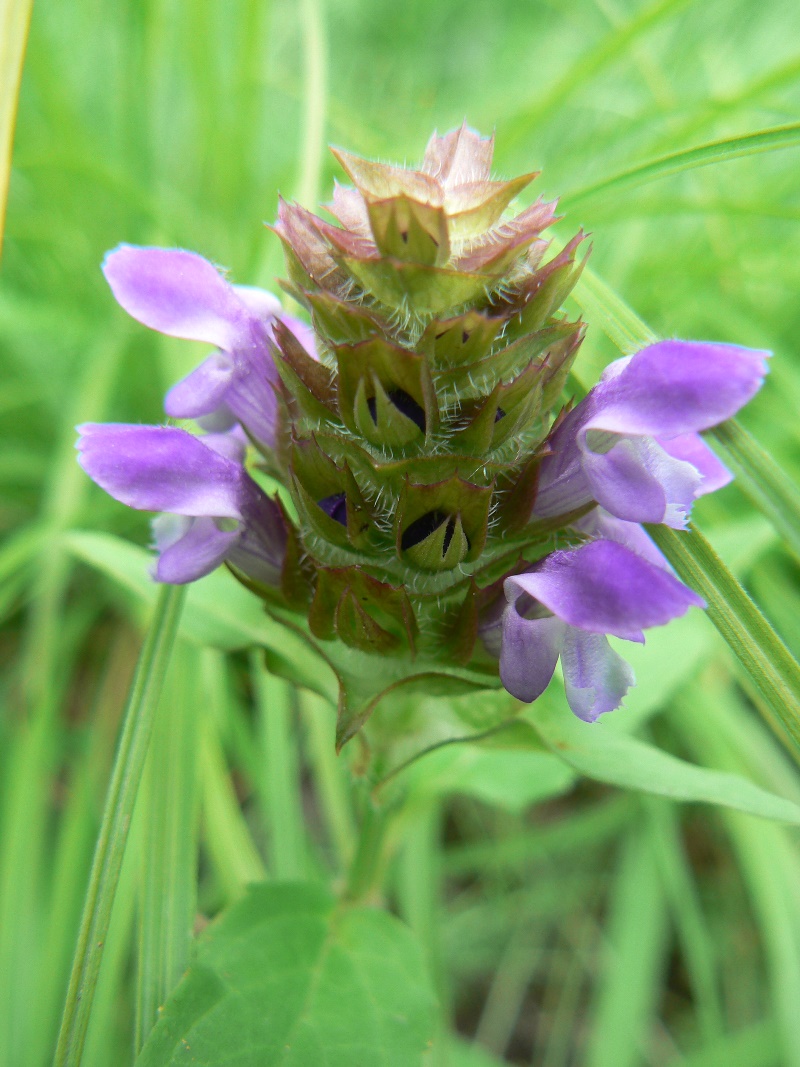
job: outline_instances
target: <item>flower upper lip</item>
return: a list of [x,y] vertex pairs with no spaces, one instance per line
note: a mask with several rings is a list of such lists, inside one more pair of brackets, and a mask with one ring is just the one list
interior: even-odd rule
[[600,382],[564,419],[550,438],[551,455],[543,460],[534,516],[546,517],[565,512],[578,501],[593,499],[617,517],[638,522],[663,522],[680,528],[685,526],[694,498],[719,487],[731,476],[698,434],[735,414],[759,390],[766,372],[767,352],[708,342],[661,341],[610,365]]

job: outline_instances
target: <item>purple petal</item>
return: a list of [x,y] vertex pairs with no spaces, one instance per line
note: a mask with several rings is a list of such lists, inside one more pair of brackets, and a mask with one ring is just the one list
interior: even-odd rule
[[226,432],[212,432],[204,434],[200,439],[205,446],[221,456],[241,466],[245,460],[247,450],[248,440],[241,427],[237,425]]
[[548,440],[547,444],[550,454],[546,455],[541,463],[537,493],[532,514],[532,518],[547,518],[566,514],[592,501],[592,493],[583,466],[584,453],[578,446],[577,436],[588,416],[588,410],[584,400],[568,414]]
[[171,336],[201,341],[229,350],[235,346],[247,317],[245,305],[213,265],[201,256],[188,251],[121,245],[106,256],[102,269],[117,301],[130,315],[150,328]]
[[226,404],[223,404],[207,415],[197,417],[196,421],[199,427],[208,434],[209,433],[218,434],[227,433],[238,426],[238,421],[236,417]]
[[196,418],[208,415],[216,411],[223,405],[235,372],[232,357],[218,350],[170,389],[165,398],[164,409],[167,415],[174,418]]
[[249,363],[243,364],[233,379],[225,397],[225,405],[246,428],[254,439],[270,448],[274,447],[278,412],[278,403],[274,385],[277,373],[268,354],[253,352]]
[[698,434],[691,433],[668,439],[660,439],[658,443],[665,451],[678,460],[690,463],[697,471],[701,479],[700,483],[695,492],[695,496],[705,495],[723,487],[732,481],[733,475],[713,451]]
[[546,689],[554,673],[566,629],[562,621],[552,616],[531,620],[525,619],[518,613],[515,601],[509,604],[504,614],[500,660],[500,678],[506,690],[518,699],[527,702],[535,701]]
[[505,589],[508,600],[513,604],[521,593],[526,593],[555,615],[571,625],[590,632],[610,634],[633,641],[643,641],[642,629],[665,623],[685,613],[691,605],[704,606],[702,599],[671,575],[623,546],[611,541],[596,541],[572,550],[554,552],[538,564],[532,571],[505,579]]
[[219,455],[197,438],[179,428],[114,424],[86,424],[77,428],[81,434],[78,444],[80,464],[91,478],[117,500],[140,510],[165,511],[181,515],[242,518],[242,509],[255,487],[241,466]]
[[193,521],[191,517],[175,515],[168,513],[162,513],[151,519],[151,529],[153,537],[154,547],[159,553],[165,551],[180,540],[189,530]]
[[612,648],[604,635],[567,627],[561,654],[561,661],[567,699],[573,713],[584,721],[593,722],[601,715],[618,707],[631,686],[636,683],[632,669]]
[[731,417],[753,397],[760,387],[766,372],[767,352],[727,344],[666,340],[646,347],[624,362],[622,370],[612,364],[599,384],[584,401],[591,413],[584,425],[584,430],[597,429],[623,434],[649,435],[670,438],[707,429]]
[[280,583],[286,544],[286,532],[279,510],[272,500],[264,497],[257,516],[249,512],[240,537],[228,556],[228,560],[251,580],[267,585],[278,586]]
[[266,324],[280,315],[282,309],[279,299],[273,294],[268,291],[258,287],[242,285],[234,285],[233,290],[245,305],[252,316],[261,320]]
[[[701,484],[701,476],[692,464],[674,458],[653,438],[610,435],[616,442],[606,452],[595,452],[588,448],[584,450],[583,467],[593,498],[611,513],[627,521],[661,523],[684,529],[693,502]],[[591,432],[586,441],[591,442]]]
[[588,535],[595,540],[601,539],[617,542],[644,559],[672,574],[671,566],[641,525],[619,519],[598,506],[574,524],[574,528]]
[[240,537],[240,530],[221,531],[212,518],[201,517],[188,520],[189,524],[185,534],[166,547],[161,548],[160,557],[154,569],[154,576],[158,582],[173,584],[182,584],[194,581],[208,574],[222,563]]

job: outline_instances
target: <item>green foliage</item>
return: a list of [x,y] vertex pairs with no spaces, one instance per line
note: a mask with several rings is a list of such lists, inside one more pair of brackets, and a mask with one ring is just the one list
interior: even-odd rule
[[[566,308],[588,324],[576,394],[612,359],[655,335],[718,339],[775,350],[765,390],[720,443],[741,481],[696,509],[697,526],[795,655],[800,649],[796,522],[798,371],[797,130],[800,81],[792,0],[580,0],[575,4],[424,0],[388,5],[355,0],[213,0],[200,4],[39,0],[34,6],[16,132],[0,291],[1,454],[0,468],[0,1067],[44,1067],[52,1062],[125,698],[157,590],[146,574],[146,522],[96,492],[73,462],[73,425],[91,419],[158,421],[163,391],[202,358],[200,348],[148,335],[116,309],[97,268],[104,252],[122,240],[193,248],[229,267],[235,280],[273,287],[284,266],[280,242],[260,226],[276,216],[278,190],[314,209],[339,169],[322,149],[327,140],[372,158],[415,161],[431,128],[496,128],[500,175],[543,170],[534,188],[562,198],[554,254],[580,225],[592,235],[593,255]],[[285,1019],[327,933],[332,950],[318,973],[330,981],[299,1015],[316,1022],[327,1052],[358,1062],[339,1040],[358,1010],[357,1042],[378,1038],[365,1062],[450,1067],[642,1063],[660,1067],[793,1067],[800,1051],[800,851],[792,822],[800,797],[796,764],[771,733],[768,705],[705,615],[689,615],[630,653],[639,680],[624,709],[594,730],[566,718],[558,684],[525,715],[498,691],[443,697],[402,689],[378,707],[361,741],[335,755],[336,673],[298,633],[280,626],[224,571],[189,589],[117,884],[86,1034],[83,1065],[129,1064],[147,1036],[149,1063],[194,1055],[179,1043],[191,1029],[200,993],[232,997],[227,961],[249,954],[253,991],[277,977],[261,941],[304,929],[293,979],[261,992],[259,1023]],[[466,363],[494,338],[453,327],[430,346],[454,388]],[[366,322],[319,293],[308,302],[336,346],[357,346]],[[261,1039],[211,1015],[197,1024],[218,1047],[204,1062],[227,1061]],[[414,217],[414,252],[432,271],[443,269],[439,220]],[[401,203],[379,217],[383,246],[402,260]],[[368,690],[381,659],[356,648],[350,672]],[[476,411],[465,442],[486,442],[488,415]],[[422,377],[406,374],[404,390],[429,403]],[[272,923],[279,898],[301,924]],[[771,644],[749,634],[746,649],[757,660]],[[380,626],[393,637],[403,615],[400,604]],[[320,1048],[300,1059],[297,1067],[325,1062]],[[345,908],[337,901],[348,886],[362,897]],[[358,982],[367,966],[380,999]],[[719,588],[721,611],[740,594]],[[447,634],[454,650],[470,635]]]
[[401,1067],[418,1061],[431,1033],[434,997],[425,980],[423,959],[412,937],[395,918],[373,909],[338,909],[334,898],[320,887],[301,883],[276,883],[253,888],[198,940],[192,964],[165,1006],[148,1042],[136,1062],[138,1067],[165,1067],[192,1062],[229,1063],[242,1067],[296,1067],[321,1061],[336,1067],[366,1067],[376,1063]]

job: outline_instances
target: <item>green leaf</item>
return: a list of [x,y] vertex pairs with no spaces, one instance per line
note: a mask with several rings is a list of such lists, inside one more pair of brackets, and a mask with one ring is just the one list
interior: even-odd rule
[[533,804],[566,793],[575,782],[575,775],[563,761],[546,752],[521,749],[500,749],[477,744],[449,744],[419,759],[406,774],[414,792],[423,795],[439,795],[456,794],[470,796],[511,812],[521,812]]
[[426,969],[420,949],[409,930],[387,913],[367,908],[341,909],[325,889],[305,883],[275,883],[251,888],[247,896],[227,910],[198,941],[195,961],[162,1011],[161,1018],[137,1062],[137,1067],[167,1067],[187,1063],[226,1064],[238,1067],[305,1067],[316,1062],[331,1067],[414,1067],[433,1032],[434,995],[425,977]]
[[765,818],[800,825],[800,805],[765,790],[740,775],[717,771],[689,763],[644,742],[621,734],[605,723],[585,724],[570,713],[562,700],[549,699],[549,694],[533,705],[527,715],[549,749],[575,770],[588,777],[607,784],[682,801],[705,802],[735,809]]
[[699,532],[695,529],[680,533],[661,526],[649,526],[648,530],[658,546],[682,578],[706,600],[708,615],[727,642],[769,708],[794,742],[800,747],[800,667],[762,613]]

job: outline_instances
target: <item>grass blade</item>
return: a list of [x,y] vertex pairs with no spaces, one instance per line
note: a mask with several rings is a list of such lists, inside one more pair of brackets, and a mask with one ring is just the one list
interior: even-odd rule
[[572,211],[576,206],[608,193],[613,194],[669,176],[717,163],[727,162],[755,154],[800,146],[800,122],[797,122],[707,143],[678,151],[641,164],[589,186],[564,195],[562,202],[567,203]]
[[175,651],[173,667],[161,697],[139,802],[142,808],[145,841],[140,869],[138,934],[139,938],[135,1040],[138,1053],[157,1020],[159,1009],[187,969],[196,905],[198,811],[197,796],[197,712],[202,706],[197,684],[199,651],[181,641]]
[[302,24],[305,91],[301,161],[297,198],[300,203],[311,209],[315,208],[319,199],[319,189],[322,167],[325,132],[327,92],[327,61],[325,35],[320,0],[302,0],[300,7]]
[[661,526],[647,526],[650,535],[681,577],[706,600],[708,615],[734,653],[777,720],[800,748],[800,668],[780,638],[740,584],[728,570],[702,535],[695,528],[683,533]]
[[2,248],[5,214],[9,184],[17,104],[33,0],[11,0],[3,3],[0,13],[0,255]]
[[180,617],[184,588],[166,586],[161,589],[154,618],[143,647],[129,697],[91,873],[55,1059],[56,1067],[76,1067],[80,1064],[96,984],[136,796],[143,771],[157,703],[166,672]]

